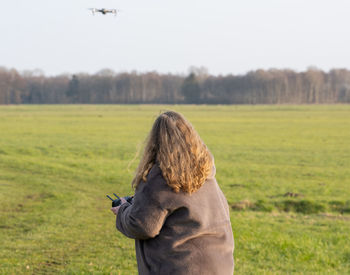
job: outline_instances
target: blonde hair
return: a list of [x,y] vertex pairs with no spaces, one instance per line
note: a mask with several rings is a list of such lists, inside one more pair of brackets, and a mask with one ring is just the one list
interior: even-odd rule
[[137,188],[141,180],[146,182],[148,173],[154,164],[158,163],[167,184],[176,192],[182,191],[190,194],[200,188],[211,173],[213,168],[214,163],[212,155],[191,124],[179,113],[172,111],[168,111],[161,114],[155,121],[146,141],[144,152],[132,182],[132,187]]

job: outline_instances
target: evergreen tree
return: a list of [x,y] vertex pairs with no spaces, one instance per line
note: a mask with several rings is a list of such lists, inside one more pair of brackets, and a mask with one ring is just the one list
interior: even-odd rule
[[189,73],[191,74],[187,77],[185,79],[182,85],[181,90],[185,98],[185,102],[188,103],[192,104],[196,104],[200,103],[200,99],[201,91],[199,84],[194,73]]
[[71,103],[76,103],[78,102],[79,88],[79,80],[77,76],[75,75],[73,75],[71,80],[70,80],[66,94],[70,99]]

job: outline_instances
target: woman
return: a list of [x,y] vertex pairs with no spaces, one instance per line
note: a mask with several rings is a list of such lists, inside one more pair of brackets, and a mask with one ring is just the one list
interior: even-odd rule
[[122,199],[122,205],[111,209],[117,215],[116,222],[117,229],[127,237],[135,239],[136,253],[139,274],[233,274],[234,263],[233,258],[234,241],[230,222],[229,209],[227,202],[215,179],[215,168],[213,158],[208,149],[192,126],[183,116],[176,112],[170,111],[161,114],[155,121],[148,137],[143,155],[131,185],[136,188],[132,204]]

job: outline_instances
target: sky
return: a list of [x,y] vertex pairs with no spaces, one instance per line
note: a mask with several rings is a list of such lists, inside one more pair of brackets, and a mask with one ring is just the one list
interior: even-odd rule
[[[327,71],[333,68],[350,68],[350,1],[344,0],[199,0],[69,0],[2,0],[0,14],[0,66],[16,69],[20,71],[40,69],[47,75],[84,72],[93,73],[108,67],[116,72],[129,72],[135,70],[139,72],[156,71],[163,73],[186,74],[190,66],[205,66],[212,75],[243,74],[251,70],[276,68],[303,71],[312,66]],[[93,15],[87,8],[115,8],[121,10],[116,17],[112,15]]]

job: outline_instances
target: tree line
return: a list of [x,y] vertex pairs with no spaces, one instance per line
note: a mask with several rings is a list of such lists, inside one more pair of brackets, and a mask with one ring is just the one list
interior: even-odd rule
[[156,72],[139,73],[135,72],[125,73],[116,73],[106,68],[94,74],[81,73],[72,75],[66,74],[54,76],[46,76],[39,71],[33,71],[19,72],[14,69],[0,68],[0,104],[136,104],[141,103],[148,104],[152,103],[175,104],[309,104],[350,103],[350,71],[346,69],[335,69],[325,72],[316,68],[310,68],[303,72],[276,69],[251,71],[243,75],[232,75],[218,76],[208,75],[206,68],[192,68],[188,75],[161,74]]

